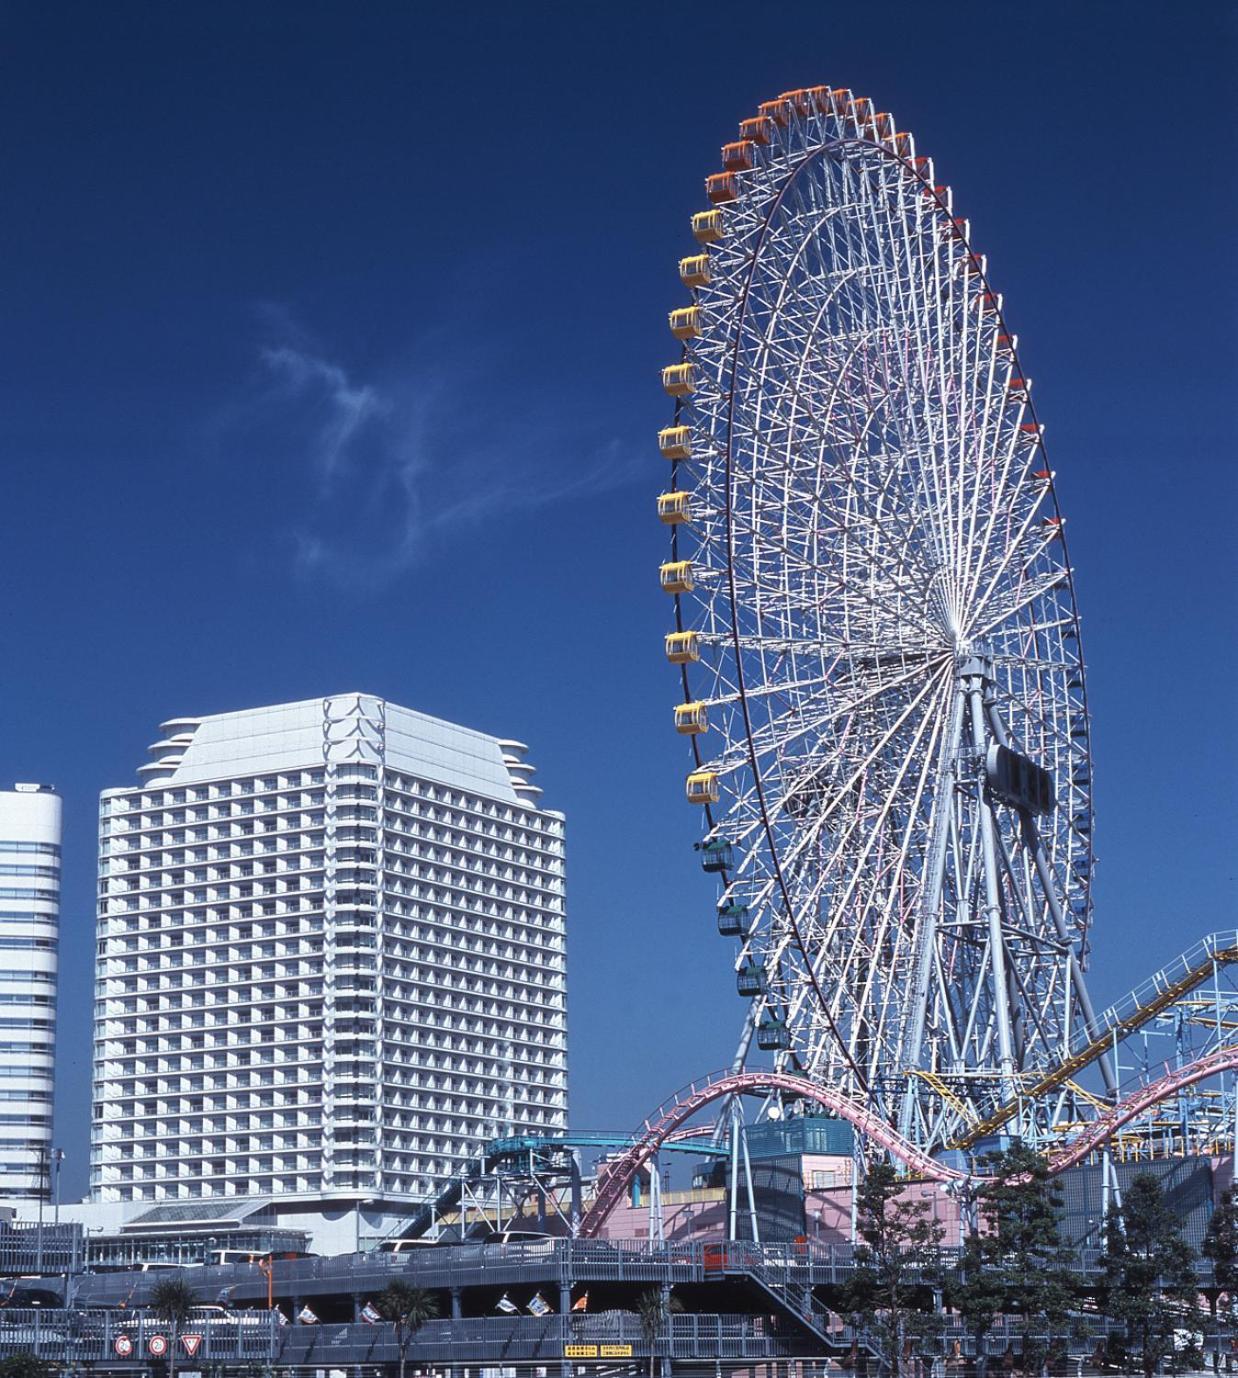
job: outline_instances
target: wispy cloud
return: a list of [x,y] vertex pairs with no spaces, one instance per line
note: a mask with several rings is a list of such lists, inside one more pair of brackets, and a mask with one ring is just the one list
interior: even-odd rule
[[[648,466],[616,438],[590,437],[553,394],[503,399],[504,389],[471,350],[467,360],[453,360],[440,348],[364,377],[304,333],[285,313],[268,308],[265,321],[274,337],[258,349],[258,382],[238,418],[265,447],[276,446],[285,459],[285,480],[293,485],[290,525],[284,529],[298,570],[350,586],[387,583],[448,542],[459,531],[580,497],[599,495],[633,481]],[[563,455],[578,456],[564,476]]]
[[317,415],[313,426],[316,453],[312,455],[326,486],[348,464],[355,443],[365,425],[381,421],[390,411],[390,406],[371,385],[355,385],[341,367],[324,359],[311,356],[288,344],[261,349],[261,361],[270,374],[282,385],[286,399],[290,404],[307,404]]

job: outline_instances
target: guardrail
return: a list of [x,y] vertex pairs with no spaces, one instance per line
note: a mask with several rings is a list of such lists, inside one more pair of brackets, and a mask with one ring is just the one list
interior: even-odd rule
[[[394,1277],[431,1290],[488,1286],[501,1288],[526,1282],[567,1289],[575,1283],[608,1282],[661,1285],[708,1282],[724,1273],[764,1272],[761,1281],[810,1287],[838,1285],[855,1271],[855,1248],[848,1245],[730,1242],[684,1244],[562,1239],[506,1245],[470,1244],[418,1248],[402,1254],[375,1253],[274,1261],[271,1285],[276,1297],[285,1300],[337,1295],[348,1297],[379,1293]],[[204,1302],[262,1304],[267,1296],[267,1277],[255,1264],[190,1267],[181,1272]],[[72,1280],[70,1300],[84,1306],[141,1306],[164,1273],[117,1272],[81,1276]],[[1099,1270],[1099,1250],[1079,1250],[1072,1263],[1073,1271],[1090,1277]],[[942,1248],[929,1257],[925,1267],[939,1272],[951,1268],[958,1258],[958,1249]],[[1211,1266],[1201,1258],[1195,1268],[1202,1283],[1211,1279]]]
[[[51,1363],[70,1365],[129,1366],[165,1359],[175,1339],[169,1324],[149,1316],[126,1315],[104,1310],[66,1310],[50,1308],[5,1308],[0,1311],[0,1359],[27,1352]],[[269,1362],[276,1349],[277,1317],[266,1310],[195,1320],[184,1326],[176,1340],[179,1361],[186,1366],[209,1363]]]
[[[406,1354],[410,1364],[446,1362],[493,1365],[535,1361],[618,1362],[649,1357],[651,1349],[637,1316],[628,1312],[607,1312],[598,1314],[468,1318],[427,1322],[410,1340]],[[793,1336],[777,1333],[764,1318],[732,1315],[676,1315],[652,1347],[654,1355],[680,1360],[741,1359],[761,1360],[792,1356],[797,1350]],[[359,1364],[394,1363],[399,1359],[399,1347],[392,1326],[325,1325],[285,1327],[280,1333],[274,1364],[341,1367]]]
[[[781,1318],[732,1314],[674,1314],[651,1345],[638,1316],[629,1311],[443,1319],[428,1322],[407,1342],[406,1357],[412,1363],[617,1362],[662,1357],[672,1360],[762,1360],[829,1353],[838,1358],[855,1349],[878,1353],[872,1335],[846,1325],[840,1315],[821,1309],[814,1341]],[[167,1323],[148,1316],[99,1310],[0,1309],[0,1359],[28,1353],[56,1365],[130,1369],[164,1360],[175,1339],[181,1366],[236,1364],[325,1367],[397,1363],[401,1347],[391,1324],[280,1325],[274,1313],[258,1311],[194,1320],[175,1337]],[[1073,1356],[1088,1356],[1112,1338],[1126,1339],[1125,1327],[1099,1316],[1075,1314],[1057,1329],[1032,1326],[1026,1338],[1057,1346]],[[916,1352],[926,1357],[977,1354],[972,1332],[958,1320],[942,1317],[934,1332],[919,1341]],[[1022,1317],[999,1317],[978,1348],[990,1357],[1021,1349],[1025,1336]],[[1235,1330],[1216,1326],[1203,1315],[1183,1314],[1182,1330],[1200,1340],[1204,1350],[1229,1349]]]

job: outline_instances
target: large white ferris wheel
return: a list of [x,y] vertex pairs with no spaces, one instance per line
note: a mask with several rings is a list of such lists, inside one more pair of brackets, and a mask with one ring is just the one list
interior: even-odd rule
[[[762,104],[706,185],[711,207],[692,218],[700,250],[679,264],[693,303],[671,312],[683,359],[662,374],[676,414],[658,439],[671,471],[657,508],[672,541],[660,582],[676,603],[666,654],[683,675],[675,727],[692,741],[687,797],[704,808],[703,866],[718,878],[717,929],[735,941],[737,987],[748,1003],[737,1064],[759,1044],[779,1067],[847,1091],[924,1149],[944,1147],[1008,1117],[1037,1071],[1057,1064],[1094,1019],[1084,983],[1092,868],[1089,729],[1078,621],[1060,514],[1027,381],[982,256],[910,135],[848,91],[815,87]],[[1017,1113],[1053,1115],[1042,1100]]]

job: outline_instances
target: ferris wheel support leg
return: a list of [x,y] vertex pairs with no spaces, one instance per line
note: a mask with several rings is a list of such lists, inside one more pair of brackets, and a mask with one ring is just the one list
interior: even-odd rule
[[739,1188],[738,1181],[740,1158],[740,1112],[737,1096],[732,1101],[730,1149],[730,1167],[728,1226],[727,1239],[733,1242],[737,1237],[737,1221]]
[[985,911],[993,989],[993,1006],[996,1014],[1001,1083],[1008,1102],[1017,1097],[1014,1073],[1011,997],[1002,929],[1002,918],[994,818],[983,775],[988,732],[983,702],[983,675],[969,675],[968,695],[970,704],[973,744],[979,757],[981,777],[978,781],[978,809],[981,828],[982,868],[984,873]]
[[899,1129],[904,1138],[911,1138],[915,1103],[915,1084],[909,1070],[919,1067],[922,1054],[946,859],[950,831],[949,820],[954,807],[955,774],[965,706],[963,694],[959,693],[955,698],[949,734],[942,749],[941,789],[938,796],[930,874],[920,917],[911,1006],[911,1032],[901,1060],[908,1077],[900,1113]]
[[[757,1022],[756,1003],[752,1001],[748,1007],[740,1039],[730,1067],[731,1074],[737,1074],[743,1071],[749,1054]],[[724,1141],[732,1113],[738,1106],[738,1097],[732,1096],[727,1101],[715,1125],[712,1142],[720,1147]]]
[[[1032,856],[1034,867],[1049,908],[1054,927],[1067,952],[1070,971],[1071,988],[1089,1036],[1096,1039],[1099,1028],[1082,969],[1065,917],[1039,831],[1030,812],[1021,808],[1020,821],[1024,842]],[[990,698],[986,706],[990,727],[997,744],[1008,745],[1007,735],[995,702]],[[1105,1055],[1097,1061],[1107,1091],[1116,1095],[1117,1083],[1109,1058]]]
[[753,1038],[757,1020],[755,1001],[749,1004],[746,1014],[742,1033],[730,1069],[733,1074],[743,1071]]

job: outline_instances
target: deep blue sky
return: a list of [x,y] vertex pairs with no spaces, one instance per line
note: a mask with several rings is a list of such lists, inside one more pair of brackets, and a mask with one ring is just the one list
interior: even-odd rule
[[569,815],[572,1116],[578,1127],[627,1128],[680,1083],[729,1060],[741,1011],[691,846],[698,817],[680,798],[686,757],[669,724],[677,687],[659,647],[669,611],[655,581],[664,543],[651,506],[665,471],[653,438],[668,412],[656,375],[673,354],[664,312],[683,300],[674,269],[720,145],[758,101],[796,84],[849,85],[917,134],[989,260],[1035,386],[1077,565],[1095,723],[1099,868],[1094,988],[1104,1002],[1205,932],[1233,925],[1235,807],[1235,167],[1235,7],[1225,3],[656,5],[1,4],[0,220],[3,642],[1,778],[54,780],[67,806],[58,1121],[69,1194],[85,1182],[96,794],[130,781],[159,720],[358,688],[530,744],[549,803]]

